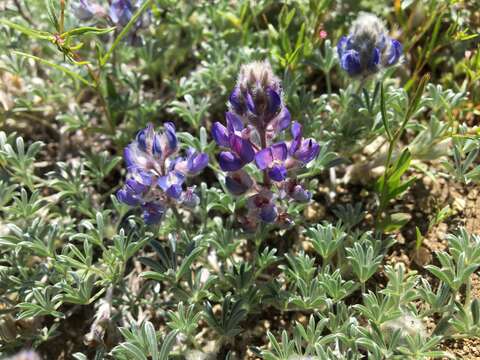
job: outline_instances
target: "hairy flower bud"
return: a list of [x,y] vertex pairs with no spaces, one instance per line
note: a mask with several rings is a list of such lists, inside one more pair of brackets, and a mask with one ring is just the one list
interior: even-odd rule
[[229,99],[231,112],[236,114],[246,122],[250,123],[261,131],[280,131],[286,128],[290,122],[290,114],[284,105],[281,95],[281,88],[280,81],[273,73],[270,63],[266,61],[257,61],[242,66],[241,68],[236,86]]
[[351,76],[367,76],[377,72],[382,68],[393,65],[398,62],[402,53],[402,46],[399,41],[390,38],[384,24],[379,18],[372,14],[366,13],[361,13],[351,26],[349,35],[341,38],[337,46],[340,64],[343,69]]

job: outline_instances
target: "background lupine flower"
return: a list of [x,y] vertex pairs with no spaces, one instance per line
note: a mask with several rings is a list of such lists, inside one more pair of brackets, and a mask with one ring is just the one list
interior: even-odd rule
[[[141,0],[134,2],[131,0],[113,0],[110,5],[109,11],[109,15],[112,22],[120,29],[127,25],[135,13],[140,7],[143,1]],[[145,16],[141,16],[133,26],[128,36],[128,40],[130,44],[135,45],[139,44],[140,40],[141,40],[137,33],[139,29],[146,27],[149,22],[149,13],[143,15]]]
[[[242,66],[237,83],[229,99],[229,110],[226,114],[226,126],[218,122],[212,125],[212,135],[217,144],[225,150],[220,153],[218,159],[221,169],[227,172],[225,182],[226,188],[235,196],[249,194],[247,202],[248,213],[243,222],[246,228],[253,229],[261,222],[277,224],[283,226],[291,223],[289,216],[281,206],[281,200],[291,200],[299,202],[308,202],[312,195],[299,184],[288,178],[290,172],[298,170],[316,157],[321,147],[312,139],[303,139],[301,124],[292,121],[290,114],[283,101],[280,80],[273,74],[270,64],[265,62],[255,62]],[[263,182],[255,182],[243,168],[251,162],[263,173]],[[275,141],[290,126],[293,139],[289,141]]]
[[337,46],[340,64],[343,69],[351,76],[367,76],[376,72],[383,68],[396,64],[399,60],[402,53],[402,46],[400,42],[389,37],[384,24],[379,18],[372,14],[362,12],[352,25],[348,36],[342,36]]
[[87,21],[91,20],[96,17],[98,18],[106,15],[105,9],[101,6],[93,1],[87,0],[78,0],[73,2],[72,1],[72,6],[73,12],[76,18],[81,21]]
[[166,122],[164,126],[164,133],[155,132],[153,125],[149,124],[146,128],[138,132],[135,140],[124,149],[124,157],[128,172],[124,187],[117,192],[117,198],[122,202],[131,206],[141,206],[145,223],[152,224],[160,222],[169,207],[180,205],[192,208],[196,206],[199,201],[198,197],[194,192],[194,188],[182,189],[187,176],[198,175],[208,164],[208,155],[204,153],[199,153],[193,149],[187,149],[187,157],[175,156],[178,150],[178,143],[174,124]]

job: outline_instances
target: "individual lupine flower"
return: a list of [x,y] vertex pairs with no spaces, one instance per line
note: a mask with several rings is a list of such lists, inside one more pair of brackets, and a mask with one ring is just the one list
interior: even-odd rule
[[77,0],[72,3],[73,12],[76,18],[81,21],[87,21],[91,20],[95,17],[102,17],[106,15],[104,8],[98,4],[93,2],[89,0]]
[[349,35],[341,38],[337,46],[338,55],[341,67],[351,76],[367,76],[376,72],[383,68],[396,64],[400,59],[402,52],[402,46],[400,42],[389,37],[384,24],[379,18],[372,14],[362,12],[351,26]]
[[124,187],[117,192],[118,200],[130,206],[139,206],[142,210],[145,223],[150,224],[158,223],[162,219],[169,207],[180,205],[192,208],[199,202],[198,196],[194,193],[194,188],[182,189],[187,177],[199,174],[208,165],[208,155],[204,153],[199,153],[192,149],[188,149],[186,157],[176,156],[178,149],[178,142],[174,124],[166,122],[163,133],[157,133],[151,124],[137,133],[135,140],[124,149],[124,158],[127,166],[128,174]]
[[264,189],[257,194],[250,197],[247,202],[247,206],[249,210],[250,217],[256,217],[260,219],[266,223],[271,223],[275,221],[277,217],[278,213],[277,208],[274,201],[274,196],[273,192]]
[[318,156],[320,149],[320,145],[310,138],[305,140],[303,137],[302,126],[298,122],[294,122],[291,127],[291,131],[293,138],[292,142],[290,146],[289,152],[292,157],[297,160],[304,164],[308,163]]
[[[291,121],[290,114],[283,101],[280,81],[272,72],[269,62],[255,62],[241,67],[239,78],[229,100],[229,110],[226,114],[226,126],[218,122],[212,125],[212,136],[216,143],[225,150],[219,154],[218,160],[221,169],[227,172],[225,179],[225,188],[235,196],[247,195],[248,213],[241,221],[245,229],[254,230],[259,222],[275,223],[282,228],[292,223],[291,217],[287,214],[282,201],[308,202],[312,195],[298,183],[289,178],[289,174],[298,170],[314,159],[319,154],[320,146],[314,140],[303,138],[302,129],[299,123]],[[261,182],[253,179],[243,167],[252,162],[263,175]],[[276,140],[291,125],[292,140]]]
[[266,170],[269,178],[275,181],[284,181],[287,175],[287,170],[285,164],[288,155],[288,151],[287,146],[284,142],[282,142],[263,149],[256,153],[255,159],[257,166],[260,170]]

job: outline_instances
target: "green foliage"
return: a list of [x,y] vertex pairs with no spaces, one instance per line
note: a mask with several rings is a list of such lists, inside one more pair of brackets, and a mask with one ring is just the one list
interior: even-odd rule
[[[473,279],[480,268],[480,236],[457,227],[458,223],[472,227],[476,186],[480,182],[478,117],[480,66],[478,9],[469,2],[434,0],[382,3],[369,0],[317,1],[143,1],[123,24],[112,24],[106,0],[91,0],[105,10],[88,21],[78,20],[74,9],[79,1],[27,0],[0,4],[0,331],[0,358],[9,358],[28,345],[46,358],[163,360],[191,358],[243,359],[252,353],[264,359],[414,359],[453,358],[447,347],[459,339],[480,337],[480,304]],[[249,197],[256,189],[237,197],[229,193],[217,161],[218,147],[210,133],[213,122],[224,120],[227,102],[243,63],[267,59],[282,83],[282,97],[294,120],[302,124],[305,138],[312,138],[321,145],[317,158],[291,177],[311,192],[311,202],[300,204],[286,201],[286,187],[278,192],[290,215],[284,228],[264,224],[251,233],[244,228]],[[173,121],[183,150],[190,147],[210,155],[209,167],[191,180],[201,203],[192,210],[167,211],[160,226],[146,226],[138,211],[120,202],[115,195],[126,172],[121,153],[138,131],[151,121],[156,127],[165,121]],[[384,19],[393,36],[403,43],[404,58],[399,65],[366,78],[351,78],[343,70],[335,46],[360,11],[370,11]],[[446,226],[448,249],[438,251],[436,244]],[[243,168],[253,177],[257,176],[254,162]],[[434,259],[414,257],[424,251]]]

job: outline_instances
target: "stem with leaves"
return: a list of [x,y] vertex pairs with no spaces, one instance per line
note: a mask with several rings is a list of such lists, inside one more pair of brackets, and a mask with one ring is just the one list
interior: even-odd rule
[[393,133],[390,128],[388,122],[386,109],[384,87],[382,83],[381,88],[381,116],[389,145],[385,165],[385,172],[383,176],[381,189],[382,189],[380,196],[380,202],[377,213],[376,221],[378,226],[383,213],[388,204],[387,186],[388,180],[392,173],[392,167],[391,169],[393,152],[397,145],[398,141],[403,133],[409,121],[417,109],[425,87],[430,77],[427,73],[421,80],[409,104],[403,120],[400,127]]

